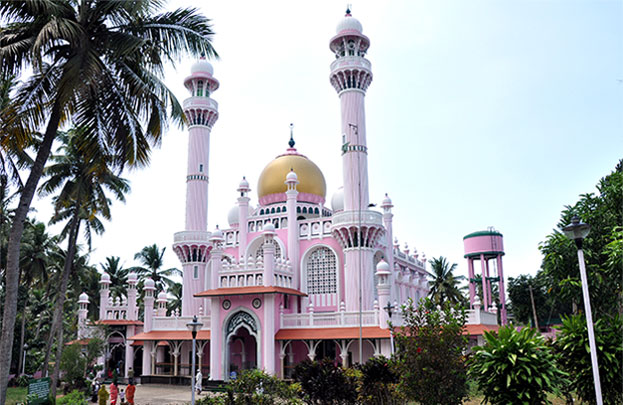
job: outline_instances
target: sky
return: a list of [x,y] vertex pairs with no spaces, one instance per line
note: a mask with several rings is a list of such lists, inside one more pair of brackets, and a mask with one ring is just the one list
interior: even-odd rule
[[[482,1],[478,0],[378,1],[352,0],[352,12],[372,42],[366,57],[371,61],[374,78],[366,96],[370,201],[379,204],[387,192],[394,203],[394,233],[403,248],[405,243],[430,258],[444,256],[457,265],[457,274],[468,275],[462,239],[466,234],[493,226],[505,236],[504,272],[507,277],[536,273],[542,261],[537,245],[556,227],[563,206],[577,202],[580,194],[594,191],[598,180],[612,171],[623,152],[623,1]],[[264,166],[286,149],[292,122],[297,149],[319,165],[327,182],[327,205],[341,182],[340,99],[329,82],[329,64],[335,59],[328,46],[347,5],[336,1],[174,1],[169,2],[167,8],[196,7],[214,22],[214,45],[221,59],[212,61],[220,87],[212,96],[219,104],[219,118],[213,129],[210,144],[208,230],[227,227],[227,213],[236,201],[236,188],[243,175],[250,181],[253,207],[257,205],[257,180]],[[105,234],[94,238],[91,263],[102,263],[107,256],[120,256],[127,267],[135,264],[132,256],[150,243],[166,248],[165,267],[182,267],[171,249],[173,233],[184,230],[185,184],[188,135],[184,129],[170,127],[148,168],[123,174],[133,187],[124,204],[115,201]],[[190,95],[182,85],[194,60],[189,58],[168,69],[165,81],[181,101]],[[39,219],[47,222],[51,212],[48,199],[34,203]]]

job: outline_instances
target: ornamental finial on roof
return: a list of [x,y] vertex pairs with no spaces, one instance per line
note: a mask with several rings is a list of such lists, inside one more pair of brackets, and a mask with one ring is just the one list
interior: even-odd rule
[[352,16],[351,13],[351,9],[352,5],[351,4],[347,4],[347,7],[345,16]]
[[295,142],[293,139],[293,123],[291,123],[290,126],[290,139],[288,145],[289,143],[290,148],[294,148]]

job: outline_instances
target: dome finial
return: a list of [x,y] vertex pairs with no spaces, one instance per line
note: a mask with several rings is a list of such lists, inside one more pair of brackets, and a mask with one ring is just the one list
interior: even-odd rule
[[352,16],[351,13],[351,9],[352,5],[351,4],[347,4],[347,8],[346,11],[345,16]]
[[294,148],[295,142],[293,139],[293,129],[294,125],[292,122],[290,125],[290,139],[288,145],[289,143],[290,148]]

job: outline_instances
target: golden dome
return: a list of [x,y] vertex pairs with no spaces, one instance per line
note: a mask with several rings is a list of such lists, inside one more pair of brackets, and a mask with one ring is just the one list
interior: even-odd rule
[[301,193],[305,193],[320,196],[324,202],[326,191],[326,183],[323,175],[318,166],[306,157],[297,153],[295,149],[291,148],[287,153],[279,156],[272,161],[265,167],[260,176],[258,182],[258,196],[261,198],[272,194],[285,193],[287,189],[285,182],[287,174],[293,169],[297,175],[299,183],[296,189]]

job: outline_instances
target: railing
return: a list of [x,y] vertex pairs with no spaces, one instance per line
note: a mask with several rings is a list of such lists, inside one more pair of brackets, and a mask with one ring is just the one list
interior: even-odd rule
[[[152,330],[188,330],[186,325],[193,320],[193,317],[187,316],[181,317],[175,317],[170,316],[166,317],[153,317]],[[202,330],[206,330],[210,328],[210,316],[204,316],[199,316],[198,319],[202,324],[203,322]]]
[[204,242],[208,242],[211,234],[210,232],[202,231],[181,231],[183,232],[178,232],[174,234],[174,242],[186,242],[191,241]]
[[369,70],[371,69],[371,65],[370,61],[362,57],[358,56],[346,56],[335,60],[331,63],[330,67],[332,71],[337,68],[342,68],[340,67],[349,68],[355,67],[357,66],[365,68]]
[[359,223],[363,226],[370,226],[368,225],[381,226],[382,224],[382,214],[375,211],[366,210],[361,212],[357,211],[345,211],[334,214],[332,218],[332,224],[334,228],[343,224],[359,224]]
[[191,108],[204,108],[208,107],[213,109],[218,110],[218,103],[214,100],[210,98],[206,97],[191,97],[183,100],[183,109]]
[[483,310],[466,310],[467,318],[466,324],[476,324],[493,325],[497,325],[497,315],[496,313],[481,311]]
[[[281,329],[296,328],[323,328],[343,326],[360,326],[359,312],[351,312],[341,311],[339,312],[324,312],[314,313],[314,312],[294,314],[283,314],[281,317]],[[379,326],[379,310],[371,310],[362,312],[362,326]]]

